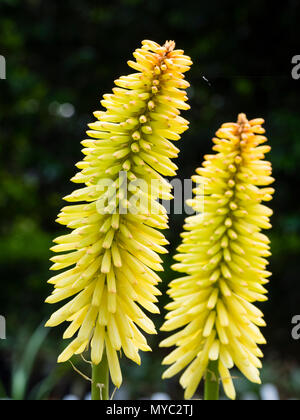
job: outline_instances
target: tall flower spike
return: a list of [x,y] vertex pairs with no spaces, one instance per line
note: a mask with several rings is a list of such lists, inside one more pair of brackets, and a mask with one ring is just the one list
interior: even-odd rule
[[265,131],[261,126],[265,121],[257,119],[248,122],[245,115],[240,114],[237,123],[224,124],[213,139],[214,145],[213,149],[217,154],[205,156],[205,161],[193,179],[197,184],[195,191],[195,198],[189,203],[198,214],[186,219],[185,231],[182,235],[183,243],[177,250],[181,253],[174,258],[179,262],[173,266],[174,270],[188,275],[171,282],[169,292],[173,301],[167,305],[168,313],[162,331],[168,331],[183,328],[161,343],[162,347],[178,346],[176,350],[166,357],[163,363],[170,366],[164,374],[164,378],[168,378],[185,369],[180,381],[185,391],[185,398],[189,399],[193,396],[211,361],[218,362],[218,371],[228,398],[235,399],[235,391],[229,371],[234,365],[252,382],[260,383],[259,369],[262,365],[260,359],[263,355],[257,344],[264,344],[265,340],[258,327],[265,326],[262,313],[252,302],[266,300],[264,287],[271,273],[266,271],[267,261],[265,257],[270,256],[269,240],[260,230],[272,228],[269,222],[272,211],[260,202],[272,200],[273,188],[266,187],[274,181],[271,176],[271,164],[263,160],[270,147],[262,144],[268,140],[262,135]]
[[65,270],[48,281],[56,287],[46,302],[53,304],[69,298],[73,299],[52,315],[46,326],[53,327],[66,321],[71,322],[64,335],[64,339],[70,339],[78,332],[77,336],[59,357],[59,362],[65,362],[75,354],[81,354],[91,345],[91,363],[98,365],[106,351],[112,381],[119,388],[122,378],[117,352],[122,350],[128,358],[140,365],[139,350],[151,351],[141,330],[149,334],[156,333],[154,325],[141,308],[153,313],[160,312],[155,304],[160,293],[156,286],[161,279],[154,271],[163,271],[158,253],[166,253],[164,246],[168,243],[158,229],[168,228],[168,219],[165,209],[156,200],[160,198],[171,199],[171,186],[162,176],[173,176],[178,168],[170,161],[180,152],[169,140],[179,140],[181,135],[188,127],[188,122],[180,116],[180,111],[189,109],[185,90],[190,84],[184,80],[183,73],[190,69],[191,61],[181,50],[175,50],[175,42],[169,41],[163,46],[151,41],[143,41],[141,48],[133,53],[136,60],[127,62],[137,73],[118,78],[112,94],[105,95],[101,103],[107,111],[99,111],[94,114],[98,121],[89,125],[91,130],[87,132],[90,138],[82,142],[85,158],[76,165],[81,170],[71,181],[86,185],[64,198],[69,202],[81,203],[64,207],[58,217],[58,222],[73,230],[70,234],[57,238],[52,251],[64,253],[53,258],[52,270]]

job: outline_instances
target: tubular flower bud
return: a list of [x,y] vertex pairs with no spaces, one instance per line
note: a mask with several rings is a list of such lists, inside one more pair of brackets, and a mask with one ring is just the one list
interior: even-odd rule
[[54,313],[46,325],[52,328],[66,321],[70,323],[63,338],[73,340],[59,358],[59,362],[65,362],[75,354],[80,354],[90,347],[92,363],[96,365],[101,362],[104,350],[106,352],[112,381],[118,388],[121,384],[122,376],[117,353],[122,350],[128,358],[140,364],[139,350],[151,351],[142,332],[156,334],[154,324],[145,314],[144,309],[152,313],[159,313],[156,296],[161,294],[156,287],[161,278],[154,271],[162,271],[161,259],[158,254],[167,252],[164,247],[168,242],[158,230],[168,228],[168,217],[163,206],[159,204],[158,199],[171,199],[171,185],[162,177],[175,175],[177,167],[172,163],[171,158],[177,157],[179,151],[170,140],[177,140],[188,127],[188,122],[180,116],[180,110],[189,109],[185,90],[189,85],[182,74],[190,68],[191,60],[180,50],[175,50],[175,43],[170,41],[161,46],[151,41],[144,41],[142,47],[134,52],[135,60],[127,63],[138,72],[118,79],[112,94],[104,95],[101,105],[107,110],[95,112],[96,122],[89,125],[88,138],[82,142],[84,159],[76,165],[81,170],[71,181],[85,185],[64,198],[70,205],[62,209],[57,221],[73,230],[68,235],[57,238],[52,250],[61,254],[52,258],[52,270],[64,270],[48,281],[54,285],[54,293],[45,301],[52,304],[71,298],[61,309]]
[[196,183],[195,198],[189,203],[198,214],[186,219],[185,231],[182,245],[178,248],[179,254],[175,258],[178,262],[172,269],[187,275],[171,282],[168,292],[173,301],[167,305],[168,313],[162,331],[181,330],[161,343],[162,347],[178,346],[175,350],[165,358],[164,364],[171,365],[164,374],[165,379],[185,370],[179,381],[185,390],[185,398],[189,399],[193,396],[211,361],[218,361],[218,369],[226,395],[235,400],[235,391],[229,370],[235,366],[252,382],[259,384],[262,353],[258,346],[266,342],[258,327],[264,326],[263,314],[253,303],[257,301],[265,301],[265,286],[271,273],[266,270],[268,263],[266,257],[270,256],[270,241],[260,230],[271,228],[270,221],[272,210],[260,203],[271,200],[274,190],[267,186],[273,182],[271,164],[263,160],[270,147],[263,144],[268,140],[263,136],[262,119],[247,121],[245,114],[240,114],[237,123],[224,124],[213,140],[215,154],[205,156],[205,161],[193,179]]

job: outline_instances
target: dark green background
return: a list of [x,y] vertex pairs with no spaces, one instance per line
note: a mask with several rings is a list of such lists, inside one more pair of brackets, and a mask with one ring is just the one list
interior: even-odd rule
[[[299,0],[288,0],[279,3],[257,0],[249,2],[226,1],[138,0],[101,1],[81,0],[0,0],[0,53],[7,59],[7,80],[0,80],[0,274],[1,278],[0,313],[7,317],[8,340],[0,342],[0,378],[9,395],[15,366],[27,345],[32,332],[49,314],[52,308],[42,303],[51,289],[47,284],[49,249],[53,237],[64,232],[54,221],[63,203],[61,198],[74,188],[68,180],[75,174],[74,164],[81,159],[80,142],[85,136],[86,124],[92,121],[92,112],[100,107],[99,100],[103,94],[110,91],[116,78],[129,72],[126,62],[145,37],[161,43],[171,38],[192,57],[194,64],[187,77],[191,84],[189,91],[192,110],[184,114],[192,124],[180,143],[179,177],[189,178],[211,147],[211,138],[222,123],[235,120],[239,112],[246,112],[249,118],[265,117],[276,181],[276,195],[272,205],[275,212],[273,219],[271,270],[275,273],[269,286],[270,300],[262,306],[267,319],[264,380],[277,386],[283,398],[300,397],[300,343],[291,339],[292,317],[300,312],[300,292],[299,271],[300,261],[299,162],[300,158],[299,105],[300,82],[291,78],[292,56],[300,54],[299,37]],[[125,388],[132,398],[148,397],[155,391],[166,391],[174,398],[182,398],[182,393],[175,380],[162,383],[160,361],[165,352],[157,350],[157,339],[152,339],[154,353],[144,358],[144,370],[124,361],[126,376]],[[47,337],[35,362],[24,397],[29,398],[29,391],[55,368],[55,359],[63,344],[60,338],[61,330],[57,329]],[[45,395],[59,399],[69,392],[82,396],[89,386],[66,366],[58,369],[55,384]],[[171,242],[170,255],[174,253],[184,219],[183,215],[170,217],[172,229],[167,233]],[[56,104],[72,103],[76,112],[72,118],[63,118],[55,113]],[[240,396],[248,390],[258,394],[258,388],[237,379]],[[169,268],[172,260],[166,258],[163,291],[173,275]],[[89,367],[79,365],[87,373]],[[209,78],[210,86],[202,77]],[[163,320],[157,316],[157,325]]]

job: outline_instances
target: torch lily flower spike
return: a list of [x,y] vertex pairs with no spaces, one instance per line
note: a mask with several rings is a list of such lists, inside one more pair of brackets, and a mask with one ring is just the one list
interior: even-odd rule
[[215,383],[220,378],[227,396],[233,400],[236,396],[235,390],[229,370],[235,366],[252,382],[260,383],[259,369],[262,365],[260,359],[263,355],[258,346],[266,342],[258,327],[265,326],[262,312],[253,303],[257,301],[265,301],[265,287],[271,274],[266,268],[268,264],[266,257],[270,256],[269,238],[260,231],[271,228],[270,217],[273,211],[261,203],[272,199],[273,189],[267,186],[275,180],[271,176],[271,164],[263,159],[271,147],[263,144],[268,140],[263,135],[265,131],[261,125],[265,122],[261,119],[248,121],[244,114],[240,114],[237,123],[224,124],[216,134],[213,149],[216,153],[205,156],[205,161],[193,179],[197,185],[194,198],[189,203],[198,214],[186,219],[185,231],[182,235],[183,240],[174,259],[178,261],[172,269],[186,275],[170,282],[169,292],[172,302],[167,305],[168,313],[162,331],[180,330],[161,343],[162,347],[178,346],[164,360],[163,364],[172,365],[164,372],[164,378],[169,378],[184,370],[179,382],[185,390],[185,398],[190,400],[196,391],[201,380],[205,375],[215,373]]
[[168,41],[162,46],[147,39],[134,54],[136,61],[127,62],[137,72],[117,79],[112,94],[104,95],[101,105],[107,110],[94,112],[97,121],[89,125],[88,138],[82,142],[84,159],[76,165],[80,171],[71,181],[85,185],[64,198],[70,204],[61,210],[57,222],[71,229],[71,233],[56,239],[53,251],[61,254],[52,258],[53,263],[52,270],[64,271],[49,280],[55,289],[46,302],[53,304],[69,299],[67,303],[52,315],[46,326],[53,327],[66,321],[70,323],[63,337],[72,341],[59,357],[58,362],[65,362],[75,354],[80,354],[90,348],[92,365],[99,365],[103,357],[107,357],[111,379],[116,386],[120,388],[122,377],[118,355],[121,351],[130,359],[140,365],[139,351],[151,351],[142,332],[156,334],[154,324],[144,311],[158,313],[156,296],[160,294],[156,286],[161,278],[154,272],[163,270],[159,253],[165,253],[166,238],[157,230],[168,228],[168,217],[163,206],[158,203],[158,198],[171,199],[171,185],[162,177],[175,175],[177,167],[170,159],[177,157],[179,151],[173,144],[188,127],[188,121],[180,116],[180,111],[189,109],[185,90],[189,85],[182,74],[188,71],[192,62],[181,50],[176,50],[174,41]]

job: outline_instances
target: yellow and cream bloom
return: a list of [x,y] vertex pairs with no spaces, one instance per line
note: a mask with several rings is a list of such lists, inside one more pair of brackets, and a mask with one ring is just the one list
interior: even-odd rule
[[157,297],[160,293],[156,286],[161,278],[154,272],[163,270],[159,253],[165,253],[166,238],[157,230],[168,228],[168,217],[163,206],[159,204],[158,199],[171,199],[171,185],[162,177],[175,175],[177,167],[170,159],[177,157],[179,151],[170,140],[179,140],[181,135],[188,127],[188,122],[180,116],[180,111],[189,109],[185,90],[189,85],[182,74],[190,69],[191,61],[181,50],[175,50],[175,42],[169,41],[162,46],[147,39],[134,54],[135,60],[127,63],[138,72],[118,79],[112,94],[104,95],[101,105],[107,110],[95,112],[96,122],[89,125],[88,138],[82,142],[84,159],[76,165],[81,170],[71,181],[85,185],[63,199],[71,203],[60,211],[57,222],[71,229],[71,233],[56,239],[53,251],[61,254],[52,258],[52,270],[63,271],[48,281],[54,285],[54,292],[45,302],[53,304],[69,299],[67,303],[54,313],[46,325],[52,328],[66,321],[70,323],[64,335],[65,339],[74,338],[59,358],[59,362],[65,362],[75,354],[80,354],[90,347],[92,363],[96,365],[101,362],[104,350],[107,355],[112,382],[119,388],[122,378],[117,352],[122,351],[129,358],[140,365],[139,350],[151,351],[142,332],[156,334],[154,325],[143,310],[158,314]]
[[164,359],[164,364],[171,365],[164,374],[164,378],[168,378],[185,369],[180,379],[180,383],[185,390],[185,398],[189,399],[194,395],[201,380],[207,371],[210,361],[216,361],[225,392],[229,398],[236,399],[235,391],[229,370],[235,366],[252,382],[260,383],[259,369],[262,365],[260,359],[263,355],[258,346],[266,342],[258,327],[265,326],[262,313],[253,303],[257,301],[266,301],[266,291],[265,286],[271,273],[266,270],[268,263],[266,259],[270,254],[269,238],[260,231],[271,228],[270,222],[271,210],[261,203],[272,199],[273,189],[267,186],[273,182],[271,164],[263,159],[271,147],[263,144],[268,140],[262,135],[266,132],[261,125],[265,122],[261,119],[248,121],[245,115],[240,114],[237,123],[224,124],[213,139],[215,154],[205,156],[205,161],[193,179],[197,185],[194,199],[189,202],[197,214],[186,219],[185,231],[182,235],[183,241],[178,250],[181,253],[174,258],[179,262],[173,266],[174,270],[187,275],[171,282],[169,292],[172,302],[167,305],[168,313],[162,331],[180,330],[162,342],[161,347],[178,346]]

